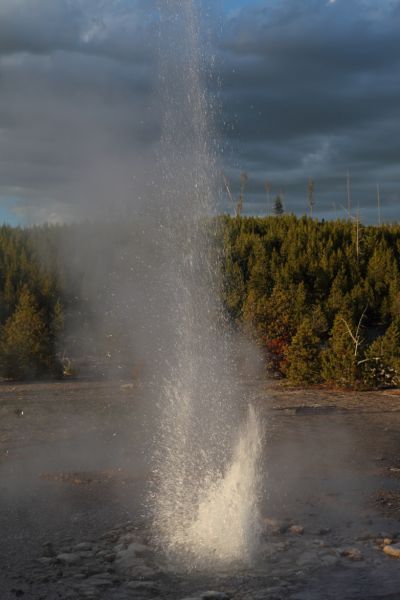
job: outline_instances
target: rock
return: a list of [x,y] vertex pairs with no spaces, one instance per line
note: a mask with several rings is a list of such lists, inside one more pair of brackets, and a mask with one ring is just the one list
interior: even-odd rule
[[130,532],[124,534],[119,537],[119,543],[127,545],[129,545],[136,542],[137,543],[138,542],[137,537],[134,532]]
[[123,569],[129,569],[135,567],[139,564],[143,563],[143,558],[151,554],[150,550],[147,546],[140,544],[136,543],[132,543],[125,549],[118,551],[116,555],[115,560],[118,566]]
[[95,575],[100,575],[104,573],[104,566],[94,562],[89,562],[91,563],[87,563],[81,567],[80,571],[88,578]]
[[80,562],[81,559],[79,555],[75,553],[63,553],[58,555],[57,555],[56,559],[58,563],[69,566],[70,565],[74,565]]
[[226,594],[222,592],[211,591],[207,591],[209,592],[202,593],[200,597],[201,597],[201,600],[230,600],[230,597]]
[[91,543],[87,542],[83,542],[74,546],[74,552],[82,552],[91,551],[93,547]]
[[339,551],[340,555],[341,556],[353,561],[359,561],[363,560],[363,556],[361,552],[358,549],[354,548],[346,548]]
[[54,558],[46,557],[42,557],[38,559],[36,561],[45,566],[49,566],[54,564],[56,561],[56,559]]
[[262,520],[264,531],[266,535],[282,535],[286,533],[288,529],[288,523],[286,522],[277,520],[277,519],[267,517]]
[[386,537],[385,539],[384,537],[383,543],[386,547],[386,545],[391,545],[393,543],[393,539],[392,539],[388,537]]
[[317,546],[317,548],[323,549],[330,548],[330,544],[326,541],[320,540],[321,539],[317,539],[312,542],[313,544],[313,545]]
[[293,535],[303,535],[304,533],[304,527],[303,527],[299,525],[292,525],[289,529],[289,533],[290,533]]
[[318,532],[318,533],[320,536],[324,536],[329,534],[331,533],[331,529],[329,528],[320,528]]
[[150,580],[154,578],[157,574],[156,570],[143,564],[138,565],[134,566],[129,569],[129,573],[130,577],[134,580]]
[[130,590],[141,592],[146,592],[150,594],[159,594],[160,590],[156,583],[149,581],[129,581],[126,587]]
[[385,545],[383,549],[384,553],[392,557],[399,558],[400,558],[400,543],[395,543],[397,544]]
[[116,554],[114,553],[108,553],[104,555],[104,560],[107,562],[111,563],[115,561],[116,559]]

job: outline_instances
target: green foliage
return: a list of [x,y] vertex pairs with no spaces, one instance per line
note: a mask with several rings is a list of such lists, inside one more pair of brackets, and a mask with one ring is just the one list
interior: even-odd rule
[[[0,228],[0,376],[16,379],[21,379],[59,375],[60,369],[56,354],[56,336],[60,334],[63,326],[63,308],[60,298],[61,294],[58,279],[54,269],[45,268],[38,256],[35,240],[39,230],[35,229],[26,230],[4,226]],[[42,227],[39,234],[43,240],[47,234],[47,228]]]
[[[253,334],[259,345],[265,349],[267,362],[277,373],[290,375],[291,379],[298,381],[304,367],[301,348],[306,346],[306,334],[304,320],[309,317],[320,322],[319,328],[312,326],[311,331],[319,340],[317,346],[323,357],[322,378],[330,384],[349,386],[362,385],[366,382],[364,360],[369,354],[368,344],[373,344],[378,332],[388,328],[400,315],[400,225],[391,225],[376,227],[359,226],[359,244],[354,223],[347,221],[320,222],[306,217],[280,214],[280,217],[224,219],[224,256],[230,258],[224,262],[225,276],[234,275],[226,285],[229,295],[224,296],[225,305],[235,325],[244,324]],[[355,334],[360,318],[366,312],[362,324],[366,339],[359,344],[357,350],[343,320],[347,322],[351,332]],[[391,360],[396,354],[393,346],[389,353]],[[391,369],[394,363],[385,359]],[[371,352],[377,352],[373,346]]]
[[55,357],[54,342],[51,332],[47,326],[44,313],[40,308],[33,294],[29,290],[25,285],[21,291],[14,313],[7,320],[1,332],[0,353],[0,364],[2,375],[7,378],[18,379],[34,378],[43,376],[60,374],[60,367]]
[[[400,224],[377,227],[358,226],[350,221],[319,222],[310,218],[284,214],[282,196],[275,199],[275,216],[255,218],[221,216],[211,222],[204,220],[204,227],[209,227],[209,248],[217,249],[223,275],[222,302],[232,326],[249,332],[265,354],[266,364],[276,373],[296,383],[316,383],[320,381],[335,385],[380,387],[400,383]],[[121,270],[125,264],[136,273],[140,282],[142,265],[131,260],[121,261],[121,256],[136,256],[131,251],[132,238],[146,248],[140,255],[146,256],[148,240],[143,236],[140,224],[83,224],[77,225],[25,229],[0,227],[0,375],[21,378],[58,373],[57,346],[75,358],[67,340],[59,341],[66,321],[81,330],[97,318],[90,306],[101,307],[109,322],[102,323],[105,333],[112,329],[113,302],[105,302],[105,290],[94,290],[92,272],[98,263],[97,240],[108,239],[114,251],[102,257],[101,274],[107,273],[108,287],[133,273]],[[308,198],[314,202],[314,190],[310,183]],[[123,343],[119,334],[113,337],[121,348]],[[155,252],[156,244],[151,244],[148,252]],[[85,247],[85,256],[76,250]],[[357,328],[363,313],[362,327]],[[183,239],[188,233],[182,229]]]
[[396,318],[387,329],[385,334],[376,339],[369,347],[366,353],[364,368],[364,381],[370,387],[389,387],[400,384],[400,319]]
[[322,376],[324,380],[330,383],[336,383],[345,387],[355,387],[360,380],[359,354],[352,336],[356,326],[341,315],[337,315],[335,318],[328,345],[322,355]]
[[286,371],[287,376],[290,381],[295,384],[312,384],[321,382],[321,339],[316,325],[310,317],[305,317],[292,340],[287,353],[287,357],[288,365]]

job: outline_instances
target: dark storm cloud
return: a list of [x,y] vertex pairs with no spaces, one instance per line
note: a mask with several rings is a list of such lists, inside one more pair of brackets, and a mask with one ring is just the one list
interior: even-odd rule
[[[287,0],[279,3],[261,3],[256,7],[243,9],[232,18],[220,44],[223,55],[225,120],[234,127],[226,127],[227,135],[237,142],[240,167],[252,173],[262,203],[262,180],[267,176],[286,189],[288,206],[299,211],[304,209],[307,176],[318,178],[317,187],[323,210],[329,206],[328,196],[343,198],[342,181],[332,186],[332,176],[343,180],[348,169],[352,173],[354,197],[366,206],[366,190],[379,179],[389,185],[394,193],[399,193],[400,181],[398,169],[400,126],[400,14],[398,2],[373,3],[354,0],[330,2],[311,1],[296,2]],[[253,209],[257,211],[257,194],[254,189]]]
[[0,5],[0,54],[10,54],[22,52],[36,54],[49,54],[62,50],[112,57],[118,60],[140,61],[147,62],[149,58],[149,46],[148,42],[151,31],[154,1],[134,0],[128,4],[120,0],[111,0],[107,2],[99,0],[5,0]]
[[159,122],[152,93],[154,85],[154,56],[149,43],[154,36],[149,3],[132,2],[130,12],[122,2],[76,1],[14,0],[0,5],[0,193],[6,204],[14,197],[16,210],[25,220],[62,219],[78,217],[111,206],[122,209],[135,196],[140,196],[142,186],[133,185],[135,175],[146,172],[151,144],[158,136]]
[[[274,192],[284,190],[288,210],[304,211],[307,177],[316,179],[317,203],[321,215],[330,215],[333,206],[344,202],[344,181],[347,171],[351,172],[354,201],[362,203],[364,220],[373,219],[374,188],[379,179],[388,206],[399,200],[400,108],[400,0],[301,0],[266,0],[262,1],[228,3],[222,30],[213,32],[216,63],[221,76],[221,113],[219,122],[227,172],[236,190],[239,171],[249,171],[247,210],[262,213],[265,208],[264,179],[270,179]],[[0,4],[0,197],[8,204],[13,197],[18,211],[28,220],[79,216],[96,206],[123,206],[148,194],[155,174],[154,148],[160,132],[160,100],[157,96],[156,47],[159,43],[153,0],[3,0]],[[222,20],[215,19],[215,31]]]

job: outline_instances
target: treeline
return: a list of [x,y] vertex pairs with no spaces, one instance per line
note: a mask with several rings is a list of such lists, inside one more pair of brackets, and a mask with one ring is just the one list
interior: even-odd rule
[[[359,222],[341,221],[319,222],[310,218],[282,215],[267,218],[219,217],[215,229],[222,263],[223,281],[223,302],[233,327],[243,330],[254,339],[264,353],[267,367],[273,373],[300,385],[321,383],[346,387],[372,388],[400,385],[400,225],[362,226]],[[17,379],[59,376],[71,366],[65,350],[69,342],[63,334],[64,321],[72,329],[85,332],[78,344],[81,352],[106,352],[90,339],[90,320],[95,321],[99,331],[100,311],[103,325],[100,338],[107,339],[107,355],[116,353],[118,364],[122,363],[123,334],[135,308],[135,299],[127,304],[128,293],[119,305],[112,290],[122,289],[127,276],[144,280],[145,258],[153,247],[139,226],[135,232],[134,225],[74,225],[25,229],[0,227],[0,373],[1,377]],[[99,251],[99,242],[108,239],[107,252]],[[82,338],[89,340],[87,348],[82,346]],[[97,268],[101,277],[92,278]],[[121,321],[123,307],[127,313]],[[98,282],[104,280],[101,290]]]
[[265,218],[222,218],[221,234],[224,254],[225,289],[224,300],[226,308],[237,327],[246,328],[265,351],[271,368],[276,374],[287,377],[294,384],[311,384],[324,383],[348,387],[376,387],[397,385],[400,381],[400,225],[365,227],[358,222],[340,221],[319,222],[306,217],[280,216]]
[[[62,375],[62,366],[57,354],[57,339],[63,327],[63,313],[58,273],[48,268],[44,268],[39,258],[34,242],[35,230],[25,230],[3,226],[0,230],[0,375],[5,378],[18,379],[58,376]],[[45,231],[43,227],[40,236]]]

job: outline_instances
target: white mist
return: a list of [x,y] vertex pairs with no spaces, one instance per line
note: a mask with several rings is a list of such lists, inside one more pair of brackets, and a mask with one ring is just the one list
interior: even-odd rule
[[161,283],[169,298],[164,315],[171,325],[169,337],[163,348],[164,364],[158,382],[160,398],[160,422],[155,441],[154,471],[155,482],[151,500],[154,536],[158,545],[179,569],[217,569],[237,562],[249,563],[254,555],[259,536],[258,503],[261,483],[260,464],[262,435],[256,411],[246,401],[237,383],[233,336],[229,332],[219,301],[221,281],[219,255],[212,247],[212,237],[205,226],[215,212],[216,168],[215,138],[211,124],[213,109],[206,91],[207,70],[201,48],[198,17],[193,0],[161,0],[159,10],[162,42],[160,66],[164,125],[160,149],[160,165],[163,175],[159,236],[165,248],[165,262]]

